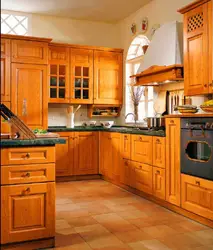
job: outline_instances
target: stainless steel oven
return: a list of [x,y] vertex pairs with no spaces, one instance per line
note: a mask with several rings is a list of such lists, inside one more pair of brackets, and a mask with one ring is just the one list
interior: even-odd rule
[[211,180],[213,180],[213,117],[205,117],[201,118],[182,118],[181,121],[181,172],[187,174]]

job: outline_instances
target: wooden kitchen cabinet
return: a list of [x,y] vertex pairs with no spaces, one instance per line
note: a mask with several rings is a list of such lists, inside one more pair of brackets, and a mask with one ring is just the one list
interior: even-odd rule
[[130,160],[131,158],[131,135],[129,134],[121,134],[121,153],[123,158],[128,159]]
[[153,171],[152,166],[149,165],[136,162],[134,163],[135,165],[134,170],[135,174],[134,179],[135,184],[134,187],[139,190],[146,193],[152,194],[152,180],[153,176],[152,169]]
[[48,68],[49,84],[48,83],[49,89],[49,102],[52,103],[69,103],[70,99],[69,98],[69,81],[70,77],[69,72],[69,48],[65,46],[49,46],[49,64]]
[[123,64],[122,53],[115,52],[101,51],[95,50],[94,53],[94,104],[110,104],[108,105],[117,104],[122,104],[123,90],[122,67]]
[[153,166],[159,167],[161,168],[165,168],[166,163],[165,158],[166,160],[166,147],[165,138],[163,137],[157,137],[153,136]]
[[136,135],[132,135],[131,138],[131,160],[152,165],[153,159],[152,161],[153,147],[153,140],[152,136]]
[[181,199],[181,207],[187,210],[211,220],[213,220],[213,188],[212,181],[207,180],[200,178],[187,175],[183,174],[181,174],[181,188],[182,192]]
[[15,185],[7,186],[1,186],[1,239],[0,243],[2,244],[32,240],[53,237],[55,233],[55,184],[53,181],[48,183],[28,184]]
[[167,153],[166,162],[166,200],[171,203],[175,205],[180,206],[180,135],[181,137],[180,130],[180,119],[178,118],[166,118],[166,155]]
[[179,10],[180,13],[184,14],[184,91],[186,96],[190,96],[197,95],[213,93],[213,78],[212,69],[213,65],[212,62],[213,58],[212,53],[212,27],[212,0],[206,1],[201,0],[193,3]]
[[98,139],[98,133],[94,132],[75,132],[74,143],[74,175],[82,175],[97,174],[99,173],[98,164],[98,144],[99,146]]
[[66,140],[66,144],[56,144],[56,176],[70,176],[74,174],[74,132],[70,132],[68,133],[59,133],[59,134],[61,138]]
[[70,51],[70,63],[71,61],[70,68],[71,75],[70,84],[71,84],[70,91],[70,102],[72,103],[83,104],[93,104],[93,50],[91,49],[71,48]]
[[12,49],[12,63],[18,63],[37,64],[48,64],[48,45],[49,39],[45,39],[44,38],[45,42],[36,41],[32,41],[25,39],[27,40],[13,40],[11,41]]
[[9,102],[11,97],[10,90],[11,86],[10,71],[10,61],[11,61],[10,57],[11,53],[10,48],[10,39],[1,39],[1,87],[0,85],[1,93],[1,102]]
[[43,128],[43,129],[47,128],[47,116],[48,112],[47,91],[47,65],[26,64],[22,64],[12,63],[12,89],[11,94],[12,94],[11,98],[12,100],[11,105],[12,111],[28,125],[32,129],[39,128]]
[[166,186],[166,182],[165,169],[160,168],[156,167],[153,167],[153,195],[161,199],[165,200],[166,191],[165,184]]
[[122,162],[121,151],[121,135],[120,133],[108,132],[102,132],[100,138],[100,173],[105,176],[115,181],[119,181],[120,179],[120,170]]

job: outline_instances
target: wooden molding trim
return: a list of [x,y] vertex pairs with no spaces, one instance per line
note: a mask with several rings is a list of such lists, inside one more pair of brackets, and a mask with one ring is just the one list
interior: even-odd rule
[[160,198],[154,197],[155,196],[143,192],[130,187],[119,183],[120,182],[113,181],[108,178],[104,176],[100,177],[104,180],[114,184],[132,193],[142,197],[146,199],[154,202],[172,211],[187,217],[198,222],[210,227],[213,228],[213,221],[198,215],[188,211],[182,208],[167,202],[167,201],[159,199]]
[[124,50],[119,48],[111,48],[99,46],[95,46],[83,45],[72,44],[62,43],[58,43],[52,42],[48,45],[50,46],[67,47],[71,48],[86,49],[90,49],[103,51],[114,52],[123,53]]
[[183,14],[203,4],[212,0],[198,0],[196,1],[192,2],[194,3],[189,4],[182,8],[177,10],[177,12],[181,13],[182,14]]
[[146,85],[144,86],[150,85],[152,86],[157,84],[152,84],[155,82],[163,82],[168,80],[171,81],[183,81],[183,65],[179,64],[174,64],[176,65],[166,66],[160,66],[156,65],[152,66],[146,70],[138,74],[132,76],[129,78],[136,78],[136,84],[133,86]]
[[1,34],[1,40],[2,38],[9,39],[24,40],[30,41],[34,41],[45,42],[49,43],[53,40],[50,38],[43,38],[39,37],[27,36],[15,35],[5,34]]

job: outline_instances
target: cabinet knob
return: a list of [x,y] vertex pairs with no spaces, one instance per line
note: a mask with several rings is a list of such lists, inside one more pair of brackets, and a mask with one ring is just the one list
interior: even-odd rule
[[196,183],[195,181],[196,185],[200,186],[200,181],[196,181]]
[[139,167],[140,168],[142,168],[141,164]]
[[29,159],[30,157],[30,153],[25,153],[27,154],[22,157],[24,158],[27,159],[25,158]]
[[139,137],[139,141],[142,141],[142,137]]
[[158,139],[156,139],[156,143],[160,143],[160,140]]
[[157,169],[156,174],[160,174],[160,171],[158,170]]
[[206,84],[204,84],[204,87],[207,88],[209,86]]
[[124,138],[126,141],[128,139],[127,135],[125,135]]
[[174,120],[170,120],[170,123],[173,124],[174,124]]
[[24,194],[25,196],[25,194],[30,192],[30,190],[31,192],[30,187],[27,188],[22,191],[23,196]]
[[30,177],[30,173],[28,171],[27,173],[22,175],[22,177]]

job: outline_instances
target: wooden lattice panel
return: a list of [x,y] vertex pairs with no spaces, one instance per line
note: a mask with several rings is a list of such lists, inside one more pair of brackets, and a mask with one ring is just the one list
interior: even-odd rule
[[197,15],[191,16],[188,18],[188,29],[187,27],[188,32],[191,32],[196,30],[202,27],[203,27],[204,20],[203,17],[203,12],[199,13],[195,14]]

